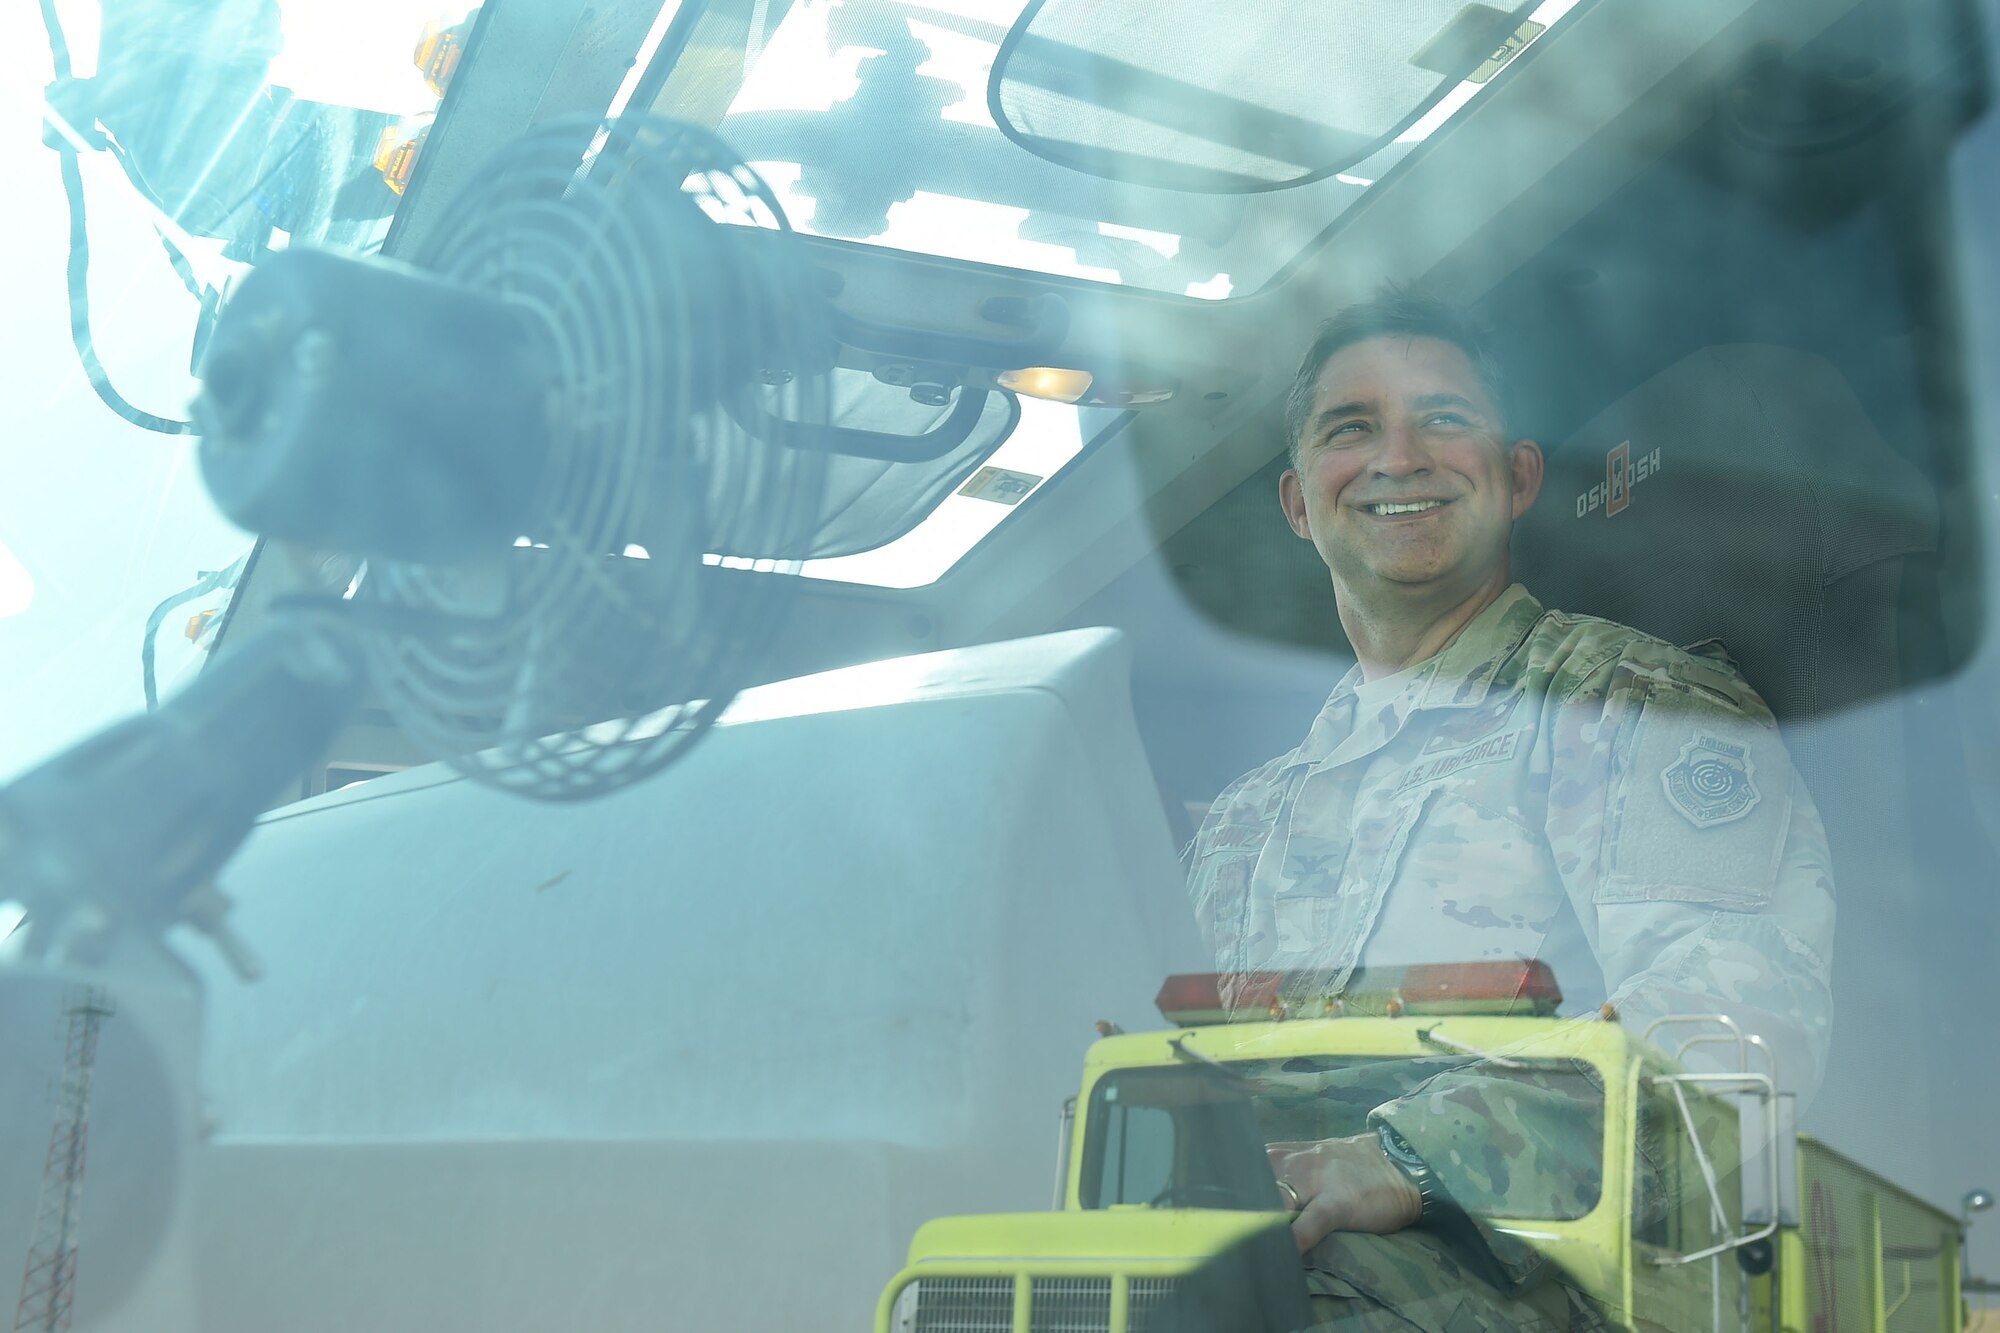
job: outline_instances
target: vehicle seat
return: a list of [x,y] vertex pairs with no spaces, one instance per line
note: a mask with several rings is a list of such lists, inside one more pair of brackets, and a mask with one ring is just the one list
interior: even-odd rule
[[1789,730],[1796,761],[1817,794],[1833,757],[1819,753],[1826,738],[1805,723],[1908,685],[1897,641],[1898,596],[1905,559],[1937,550],[1937,507],[1929,485],[1915,467],[1890,449],[1833,366],[1814,356],[1770,345],[1708,347],[1687,357],[1612,405],[1549,454],[1543,496],[1516,530],[1516,561],[1522,581],[1550,606],[1609,617],[1683,644],[1719,636]]
[[1841,376],[1820,357],[1774,346],[1730,345],[1699,350],[1630,392],[1549,453],[1544,493],[1515,532],[1517,577],[1549,606],[1615,619],[1681,644],[1720,637],[1776,714],[1829,833],[1838,901],[1833,1048],[1814,1119],[1824,1135],[1858,1148],[1895,1179],[1928,1177],[1913,1159],[1907,1177],[1881,1161],[1884,1143],[1912,1140],[1907,1091],[1930,1084],[1942,1053],[1877,998],[1925,993],[1947,886],[1919,868],[1938,854],[1912,832],[1909,691],[1931,673],[1904,652],[1897,633],[1907,579],[1928,568],[1939,537],[1936,495],[1915,466],[1888,447]]

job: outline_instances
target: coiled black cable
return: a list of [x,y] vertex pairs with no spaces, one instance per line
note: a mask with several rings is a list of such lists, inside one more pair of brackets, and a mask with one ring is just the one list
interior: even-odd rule
[[[135,407],[115,389],[95,352],[90,324],[88,282],[89,250],[82,177],[77,146],[59,132],[45,132],[44,140],[57,152],[69,215],[69,251],[66,273],[71,338],[93,390],[104,403],[125,420],[144,429],[170,435],[193,434],[193,423],[154,415]],[[53,0],[39,0],[52,54],[56,86],[72,79],[72,61]]]

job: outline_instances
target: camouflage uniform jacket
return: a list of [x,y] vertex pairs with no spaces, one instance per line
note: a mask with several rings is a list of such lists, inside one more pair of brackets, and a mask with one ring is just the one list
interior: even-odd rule
[[[1725,1012],[1774,1047],[1785,1086],[1806,1094],[1816,1085],[1831,1020],[1827,975],[1834,910],[1824,831],[1765,705],[1717,647],[1684,650],[1612,622],[1546,610],[1517,584],[1479,615],[1446,650],[1414,670],[1393,698],[1357,717],[1358,667],[1336,687],[1302,744],[1225,788],[1189,849],[1189,886],[1198,919],[1223,973],[1271,969],[1305,974],[1319,993],[1342,984],[1357,964],[1539,955],[1572,939],[1583,960],[1548,958],[1567,990],[1606,995],[1630,1026],[1667,1013]],[[1550,1173],[1506,1169],[1504,1144],[1555,1146],[1522,1119],[1526,1106],[1490,1104],[1487,1082],[1466,1070],[1378,1107],[1470,1209],[1519,1215],[1524,1198],[1580,1188],[1573,1169],[1597,1171],[1589,1151],[1569,1165],[1550,1154]],[[1391,936],[1405,956],[1384,957],[1379,948]]]

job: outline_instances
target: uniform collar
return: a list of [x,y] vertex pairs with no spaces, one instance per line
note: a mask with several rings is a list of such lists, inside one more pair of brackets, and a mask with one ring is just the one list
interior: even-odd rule
[[1358,731],[1382,729],[1393,733],[1412,710],[1473,708],[1483,703],[1502,666],[1515,653],[1545,611],[1540,602],[1516,582],[1484,609],[1445,650],[1423,663],[1383,718],[1357,719],[1351,717],[1355,688],[1363,679],[1359,664],[1350,669],[1335,687],[1304,741],[1293,753],[1286,767],[1321,763]]
[[1483,702],[1501,667],[1513,656],[1545,612],[1543,606],[1520,584],[1515,582],[1478,615],[1446,649],[1432,660],[1437,668],[1426,683],[1422,708],[1474,708]]

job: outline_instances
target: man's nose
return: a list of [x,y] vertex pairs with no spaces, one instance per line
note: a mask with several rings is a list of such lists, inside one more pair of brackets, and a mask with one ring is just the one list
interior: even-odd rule
[[1371,463],[1371,471],[1382,477],[1405,477],[1424,474],[1430,470],[1434,461],[1428,451],[1419,432],[1406,425],[1396,424],[1384,429],[1380,444]]

